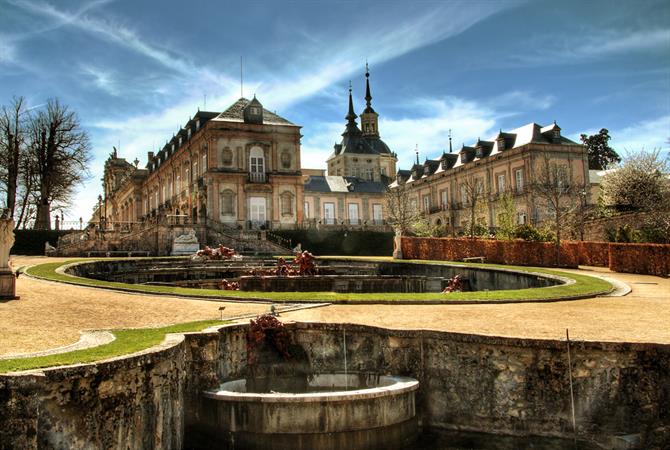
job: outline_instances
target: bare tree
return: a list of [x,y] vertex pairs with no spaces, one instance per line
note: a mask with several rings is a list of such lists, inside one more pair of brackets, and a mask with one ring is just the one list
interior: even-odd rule
[[0,183],[5,194],[6,194],[5,205],[9,217],[14,217],[16,205],[16,198],[21,166],[20,162],[23,156],[25,141],[25,118],[23,117],[26,112],[23,97],[14,97],[9,106],[3,106],[0,110]]
[[550,218],[550,227],[555,234],[556,256],[556,264],[560,265],[560,248],[562,232],[570,223],[569,218],[579,206],[578,195],[586,189],[585,185],[576,185],[569,175],[567,166],[550,161],[549,155],[545,154],[538,167],[535,167],[535,175],[534,180],[531,184],[531,188],[536,198],[538,198],[545,208]]
[[409,190],[404,183],[398,182],[397,186],[388,187],[385,198],[387,213],[387,221],[394,229],[396,233],[405,234],[411,229],[413,224],[421,218],[422,214],[418,207],[412,204],[410,200]]
[[55,202],[62,204],[67,204],[75,186],[83,181],[87,175],[87,166],[90,159],[89,139],[87,133],[80,128],[79,121],[75,113],[69,110],[67,106],[61,105],[58,100],[48,100],[46,109],[38,112],[31,122],[29,151],[35,159],[35,170],[37,197],[35,229],[50,229],[51,206]]
[[477,233],[477,216],[485,199],[486,195],[483,179],[470,175],[465,177],[460,184],[461,194],[461,201],[463,202],[463,206],[468,209],[469,215],[468,228],[467,233],[473,239]]

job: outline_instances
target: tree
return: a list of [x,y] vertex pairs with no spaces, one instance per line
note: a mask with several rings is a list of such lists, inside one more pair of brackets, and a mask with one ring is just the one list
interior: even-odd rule
[[586,189],[584,185],[576,185],[568,174],[568,166],[552,162],[546,152],[538,167],[535,167],[535,177],[531,187],[532,192],[543,204],[550,218],[550,227],[555,235],[556,255],[556,264],[560,265],[560,250],[562,230],[569,226],[569,218],[579,206],[577,196]]
[[601,185],[601,196],[600,203],[608,209],[618,211],[630,211],[643,213],[643,223],[639,231],[642,240],[654,242],[670,242],[670,157],[662,158],[660,150],[648,151],[640,151],[627,154],[622,165],[604,176]]
[[627,154],[622,165],[604,176],[601,185],[601,203],[606,207],[621,211],[648,211],[668,206],[670,191],[668,176],[670,169],[669,159],[661,157],[659,149],[650,152],[642,150]]
[[32,119],[29,129],[29,152],[34,159],[35,165],[35,175],[37,198],[35,224],[35,229],[50,229],[51,206],[55,202],[63,204],[68,203],[75,186],[83,181],[87,175],[87,166],[90,159],[90,150],[88,134],[80,128],[79,121],[75,113],[69,110],[67,106],[61,105],[58,100],[49,100],[45,109],[38,112]]
[[0,111],[0,182],[6,195],[5,204],[8,216],[13,218],[15,213],[17,192],[21,166],[20,162],[23,156],[25,140],[25,120],[24,115],[27,111],[25,110],[23,97],[14,97],[9,107],[3,105]]
[[608,143],[611,138],[607,129],[603,128],[598,134],[588,136],[585,134],[581,134],[580,138],[583,144],[587,147],[588,155],[588,163],[590,169],[601,170],[605,169],[621,161],[620,157],[615,150],[609,147]]
[[466,233],[472,238],[479,234],[482,227],[478,222],[477,219],[478,212],[480,212],[483,201],[486,195],[483,181],[473,175],[469,175],[464,179],[460,185],[461,191],[461,200],[467,208],[469,212],[469,218]]
[[512,195],[508,192],[505,192],[501,197],[499,202],[500,208],[497,219],[496,238],[503,240],[509,240],[515,237],[516,223],[516,209]]
[[395,186],[388,188],[385,196],[385,200],[387,212],[387,221],[394,229],[397,233],[406,234],[422,215],[418,208],[412,205],[410,201],[409,190],[404,183],[399,183]]

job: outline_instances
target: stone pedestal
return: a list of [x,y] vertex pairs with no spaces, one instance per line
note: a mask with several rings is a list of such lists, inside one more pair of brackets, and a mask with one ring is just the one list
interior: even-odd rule
[[0,300],[17,299],[16,292],[16,278],[13,272],[9,269],[0,269]]

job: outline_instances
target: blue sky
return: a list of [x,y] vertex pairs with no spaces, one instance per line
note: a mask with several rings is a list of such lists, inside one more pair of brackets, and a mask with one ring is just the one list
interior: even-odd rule
[[670,135],[670,3],[666,1],[563,0],[537,1],[478,0],[462,1],[249,1],[241,2],[172,1],[84,1],[0,0],[0,104],[7,104],[14,95],[24,95],[34,107],[55,96],[76,111],[92,139],[94,157],[90,180],[78,193],[67,219],[88,218],[99,191],[103,164],[113,145],[120,145],[120,156],[146,162],[146,152],[159,148],[200,107],[220,112],[240,96],[239,59],[244,58],[244,95],[257,95],[265,107],[302,126],[302,167],[325,167],[325,160],[344,128],[348,81],[352,81],[357,113],[364,108],[364,64],[370,62],[373,104],[380,117],[380,135],[399,156],[399,167],[409,167],[417,144],[422,159],[436,156],[447,147],[449,128],[456,146],[531,122],[547,124],[556,119],[566,135],[576,140],[580,133],[594,133],[608,127],[617,151],[660,148],[668,152]]

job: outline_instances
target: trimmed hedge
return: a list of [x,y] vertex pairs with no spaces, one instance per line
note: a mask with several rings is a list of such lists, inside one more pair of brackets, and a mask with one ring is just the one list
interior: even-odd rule
[[[555,245],[551,243],[516,240],[507,241],[501,240],[457,238],[418,238],[402,237],[403,259],[418,259],[460,261],[469,257],[484,257],[487,263],[555,267]],[[580,265],[587,265],[607,267],[612,271],[666,276],[670,273],[670,244],[652,244],[616,243],[581,241],[563,241],[561,245],[561,254],[560,267],[576,267]]]
[[485,239],[451,238],[418,238],[402,237],[402,243],[403,259],[421,259],[459,261],[469,257],[484,257],[487,263],[552,267],[577,267],[579,263],[579,247],[566,242],[561,244],[560,264],[556,265],[556,247],[553,243],[516,240],[509,241]]
[[72,232],[69,230],[22,230],[15,230],[15,242],[11,250],[11,254],[18,255],[44,255],[45,243],[49,242],[52,246],[56,247],[59,237]]
[[302,248],[318,255],[368,256],[390,256],[393,251],[393,233],[358,230],[317,230],[313,229],[305,230],[272,230],[276,234],[291,240],[291,247],[301,243]]
[[668,276],[670,273],[670,244],[646,244],[624,243],[609,243],[609,268],[614,271],[662,276]]
[[609,242],[581,241],[571,241],[566,243],[571,246],[576,246],[579,256],[579,264],[593,266],[608,267],[609,263]]

